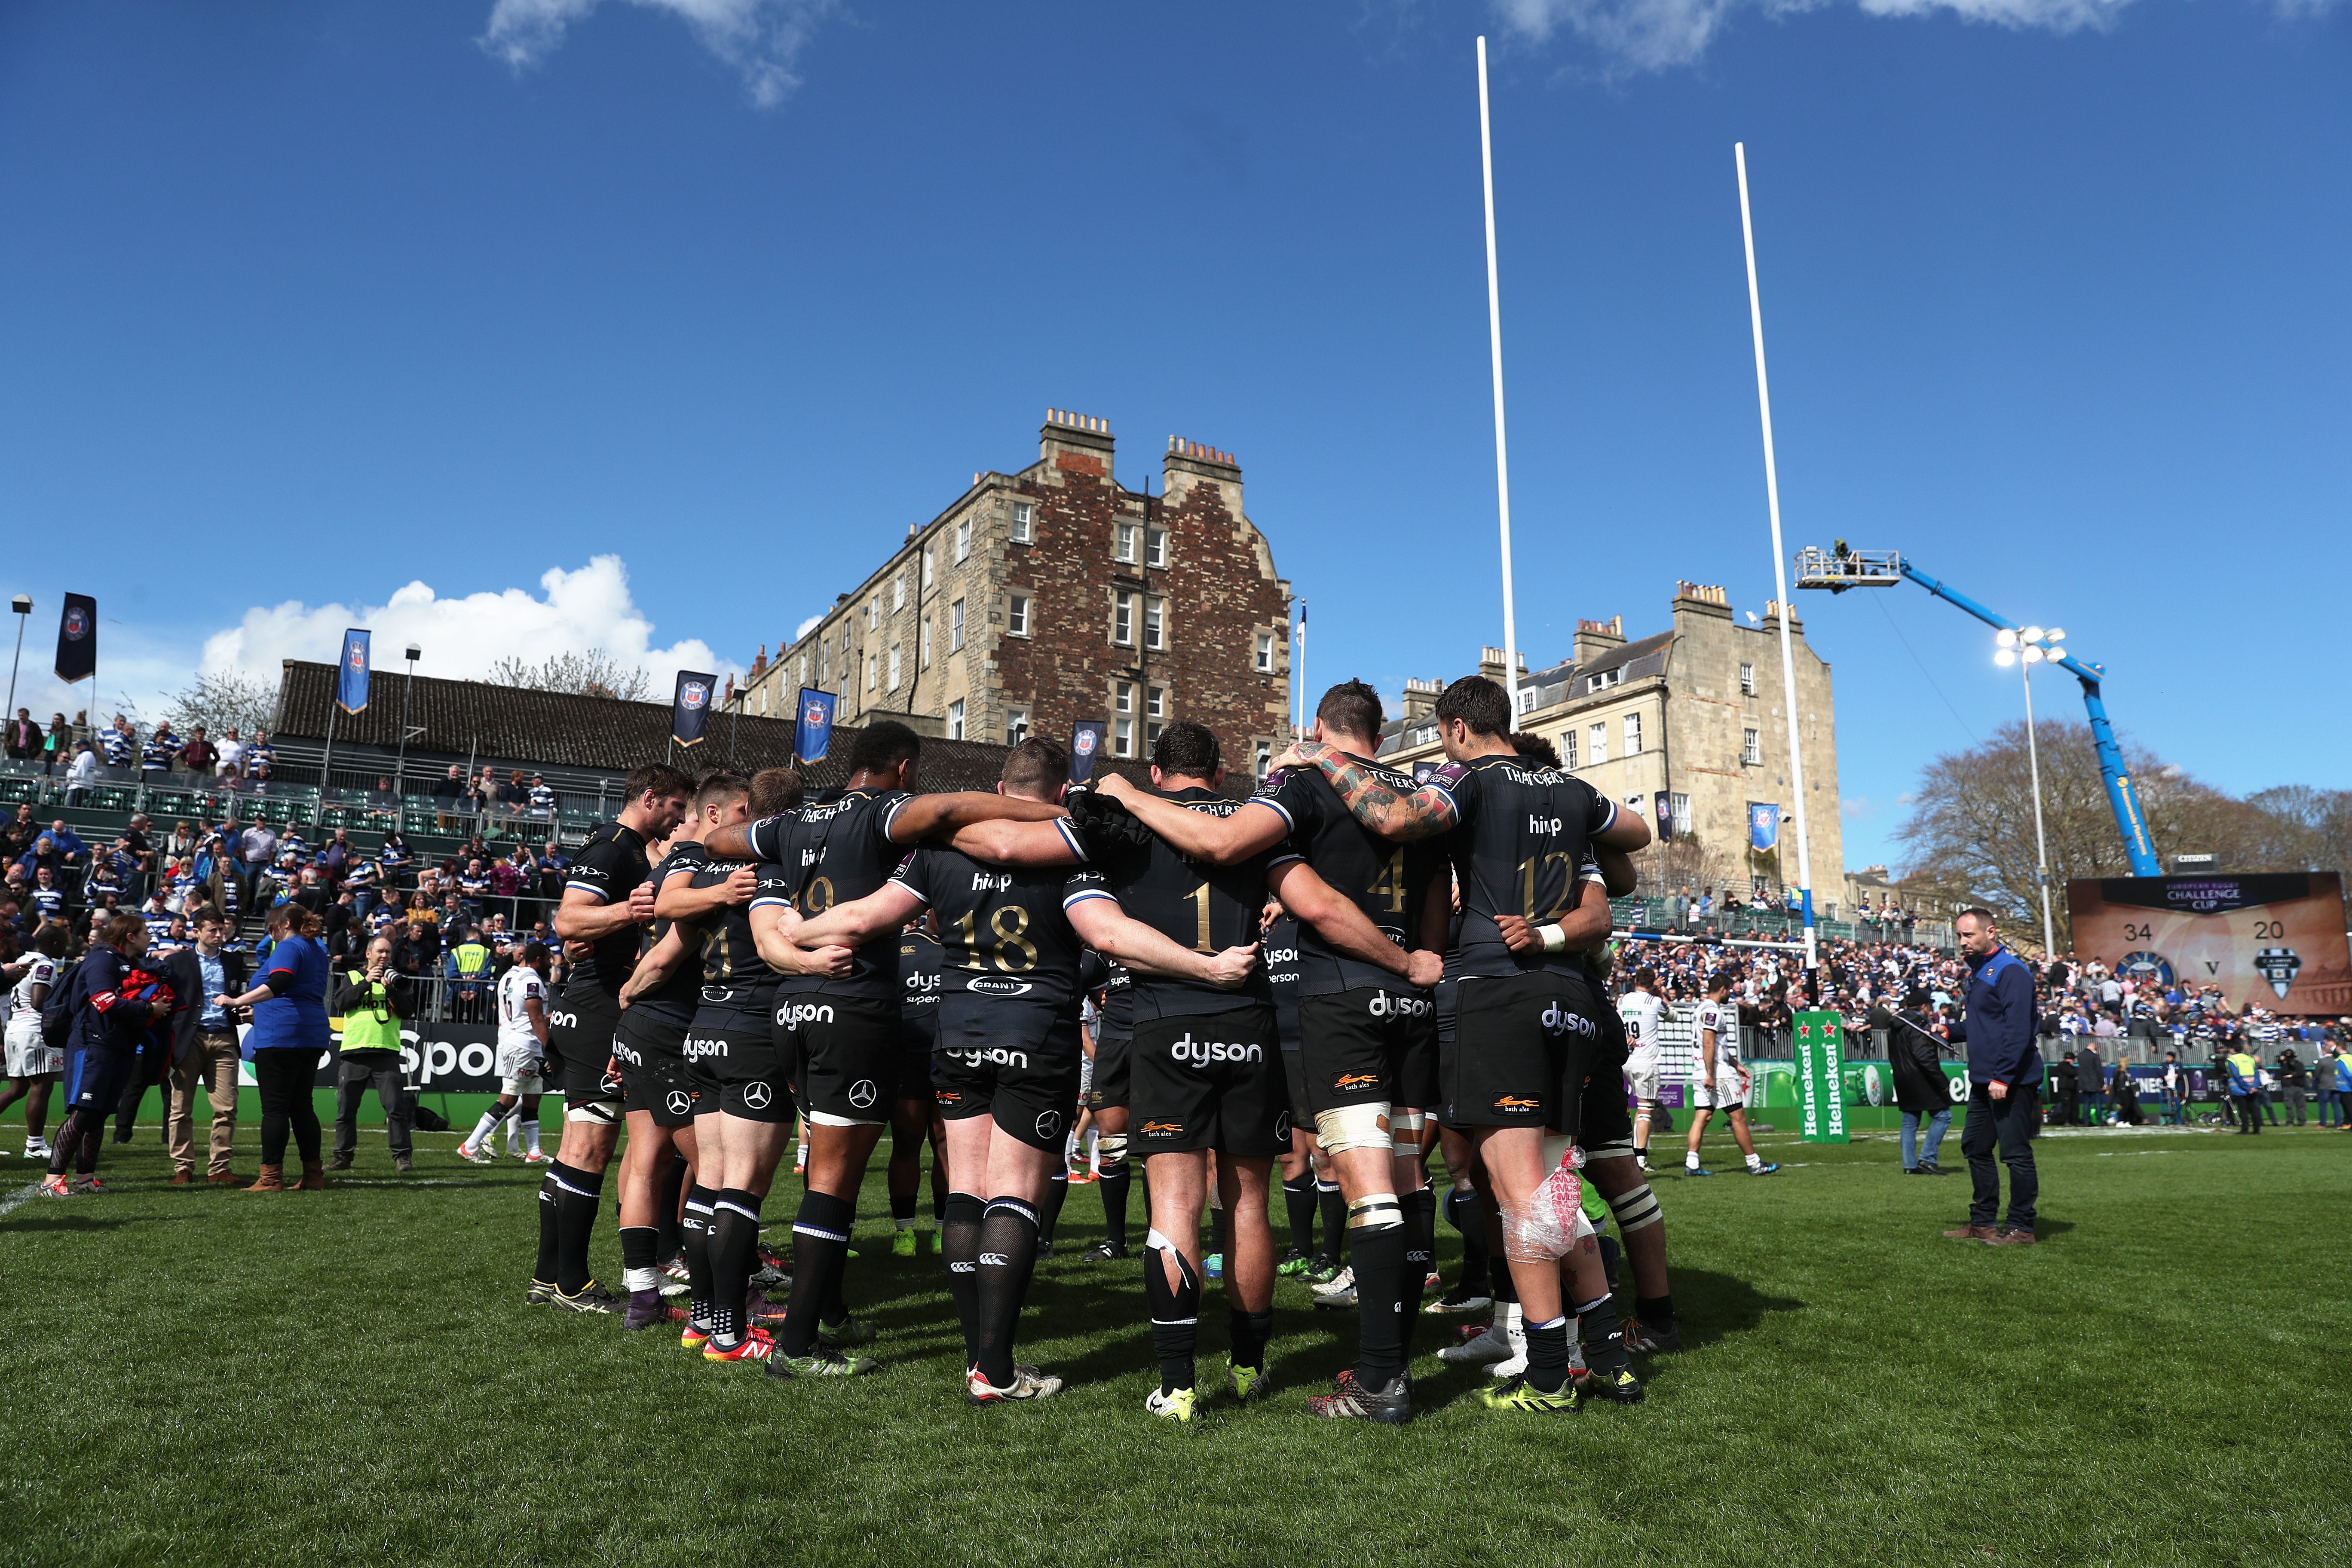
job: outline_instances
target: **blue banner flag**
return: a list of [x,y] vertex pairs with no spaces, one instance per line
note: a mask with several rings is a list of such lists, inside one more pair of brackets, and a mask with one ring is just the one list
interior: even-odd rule
[[1776,804],[1750,802],[1748,805],[1748,816],[1751,847],[1759,851],[1776,849],[1781,806]]
[[336,701],[345,713],[357,714],[366,707],[369,700],[371,635],[368,629],[353,628],[346,631],[339,666]]
[[715,679],[713,674],[681,670],[677,674],[673,705],[673,739],[678,745],[690,746],[700,742],[704,738]]
[[799,692],[794,750],[796,761],[802,763],[812,763],[824,758],[827,753],[837,700],[837,695],[812,689],[803,689]]
[[1671,842],[1675,835],[1676,826],[1673,810],[1673,795],[1666,791],[1657,791],[1654,797],[1654,824],[1656,838],[1662,843]]
[[64,597],[58,643],[55,673],[59,680],[70,684],[94,676],[96,662],[96,609],[93,596],[68,593]]
[[1104,721],[1080,721],[1076,724],[1070,750],[1069,781],[1074,784],[1087,783],[1092,776],[1107,727]]

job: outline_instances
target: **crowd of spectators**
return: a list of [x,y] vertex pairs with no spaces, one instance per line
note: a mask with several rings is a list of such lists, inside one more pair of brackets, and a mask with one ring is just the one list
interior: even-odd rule
[[117,713],[106,727],[95,730],[81,712],[70,720],[56,712],[45,726],[21,706],[5,725],[3,749],[8,760],[67,780],[68,805],[81,804],[81,796],[106,778],[182,776],[215,782],[228,793],[266,793],[273,778],[277,753],[266,731],[257,728],[247,739],[232,724],[215,740],[203,724],[193,725],[185,737],[176,732],[169,720],[161,721],[142,738],[127,716]]

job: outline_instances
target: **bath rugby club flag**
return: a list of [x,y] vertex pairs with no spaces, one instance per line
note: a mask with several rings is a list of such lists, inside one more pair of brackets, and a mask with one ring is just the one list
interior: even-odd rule
[[336,702],[347,713],[357,714],[366,707],[369,694],[371,632],[365,628],[347,629],[339,663]]
[[673,739],[679,745],[689,746],[702,742],[704,737],[715,679],[713,674],[680,670],[677,677],[673,706]]
[[70,684],[94,676],[96,661],[95,600],[90,595],[68,594],[65,596],[58,641],[55,671],[58,679]]
[[837,695],[804,688],[799,694],[794,751],[796,760],[803,763],[812,763],[824,758],[827,753],[837,700]]
[[1771,850],[1777,847],[1780,811],[1780,805],[1769,803],[1748,803],[1751,848],[1759,851]]
[[1107,726],[1103,721],[1081,721],[1076,724],[1070,750],[1069,782],[1078,784],[1091,780]]
[[1672,793],[1659,790],[1654,796],[1654,822],[1656,837],[1662,843],[1672,841],[1675,837],[1676,826],[1674,816]]

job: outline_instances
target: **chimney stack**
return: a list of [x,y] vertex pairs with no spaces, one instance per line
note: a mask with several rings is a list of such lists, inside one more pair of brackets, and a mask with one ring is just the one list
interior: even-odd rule
[[1111,482],[1114,473],[1115,442],[1107,419],[1060,409],[1048,409],[1041,432],[1040,461],[1047,466],[1055,481],[1063,483],[1064,476],[1076,474]]

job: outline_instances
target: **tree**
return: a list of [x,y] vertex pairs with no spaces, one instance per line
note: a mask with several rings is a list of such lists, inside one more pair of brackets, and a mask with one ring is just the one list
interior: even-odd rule
[[[2025,724],[2016,720],[1976,748],[1937,757],[1924,768],[1913,814],[1895,834],[1915,851],[1907,874],[1968,890],[2023,935],[2039,936],[2033,804]],[[2238,873],[2343,868],[2352,839],[2352,793],[2284,786],[2239,800],[2136,747],[2126,747],[2125,759],[2158,862],[2168,867],[2179,852],[2213,853],[2217,868]],[[2132,875],[2086,724],[2048,718],[2035,724],[2054,925],[2062,949],[2069,941],[2064,884],[2073,879]]]
[[644,668],[624,665],[604,649],[593,647],[583,651],[556,653],[534,666],[509,655],[494,663],[488,678],[493,683],[526,689],[600,697],[625,700],[646,700],[651,693],[651,678]]
[[231,726],[245,733],[269,727],[275,711],[276,691],[273,687],[233,669],[215,674],[199,673],[193,683],[169,697],[164,712],[176,734],[187,737],[200,724],[216,740]]

